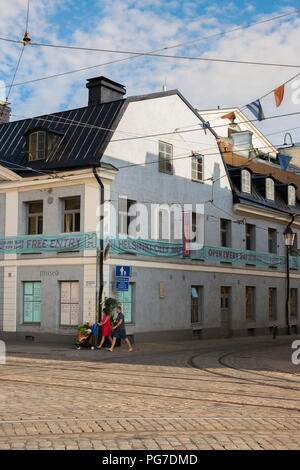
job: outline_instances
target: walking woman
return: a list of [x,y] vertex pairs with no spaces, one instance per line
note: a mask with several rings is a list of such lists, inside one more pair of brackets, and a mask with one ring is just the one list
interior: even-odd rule
[[106,309],[103,309],[103,314],[102,321],[97,325],[102,326],[102,336],[101,341],[97,349],[101,349],[105,340],[105,339],[107,336],[112,346],[111,328],[110,319],[110,315]]
[[126,343],[128,347],[128,351],[131,352],[133,351],[132,345],[127,337],[125,326],[125,319],[120,307],[116,307],[116,311],[118,315],[117,318],[117,324],[113,327],[114,333],[111,348],[107,348],[108,351],[113,352],[116,342],[117,339],[123,339]]

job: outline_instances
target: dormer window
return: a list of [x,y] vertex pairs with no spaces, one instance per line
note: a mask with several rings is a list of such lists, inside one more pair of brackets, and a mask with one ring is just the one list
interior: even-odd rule
[[289,185],[288,188],[288,205],[291,206],[295,206],[296,204],[296,190],[294,186],[293,185]]
[[251,175],[249,171],[247,170],[242,170],[241,175],[241,182],[242,192],[246,193],[251,194]]
[[29,161],[42,160],[46,159],[46,132],[42,131],[37,131],[39,132],[34,132],[29,135]]
[[28,160],[31,161],[44,160],[50,157],[54,152],[57,147],[58,142],[61,140],[62,136],[54,132],[47,130],[36,130],[31,132],[27,134],[28,150]]
[[274,201],[275,199],[275,187],[273,179],[269,178],[267,178],[266,181],[266,199],[271,200],[269,201]]

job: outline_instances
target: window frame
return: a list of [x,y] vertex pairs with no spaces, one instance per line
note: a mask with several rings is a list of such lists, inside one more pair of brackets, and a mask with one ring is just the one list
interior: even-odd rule
[[[60,327],[74,327],[78,326],[79,322],[80,310],[80,283],[77,279],[73,281],[60,281],[59,284],[60,293],[59,312],[59,321]],[[70,311],[69,315],[70,323],[62,323],[62,305],[69,305],[70,307]],[[69,284],[70,286],[70,294],[69,301],[67,302],[63,302],[62,299],[62,288],[63,284]],[[78,301],[74,302],[74,300],[72,303],[72,285],[76,283],[78,294]],[[78,306],[77,317],[76,321],[72,324],[72,305],[76,305]]]
[[[191,287],[191,325],[198,324],[202,324],[204,315],[203,308],[204,303],[203,300],[203,293],[204,289],[203,286],[195,285],[197,286],[193,285]],[[197,297],[193,295],[193,289],[195,289],[197,294]],[[195,307],[197,308],[197,312],[195,314]],[[197,298],[197,303],[193,300]]]
[[[46,160],[47,156],[47,132],[44,130],[37,130],[33,132],[31,132],[28,136],[28,161],[33,162],[33,161],[37,161]],[[31,145],[33,137],[36,137],[36,144],[35,157],[32,157],[31,149]],[[39,149],[40,138],[42,134],[44,142],[43,145],[43,149]],[[42,152],[43,156],[44,157],[40,157],[39,153]]]
[[[288,185],[288,206],[293,207],[297,206],[296,205],[296,190],[294,186],[292,185]],[[292,189],[293,193],[292,195],[290,193],[290,192]],[[292,196],[292,203],[291,200],[291,196]]]
[[270,321],[273,321],[277,319],[277,288],[271,287],[269,287],[268,292],[269,305],[268,310],[268,317]]
[[[251,322],[255,321],[256,311],[256,287],[254,286],[246,286],[245,289],[245,313],[246,321]],[[252,298],[251,305],[252,306],[251,313],[252,314],[248,315],[248,301],[249,297],[248,296],[248,292],[252,292],[253,295],[250,297]]]
[[[129,282],[129,289],[131,292],[131,299],[129,303],[120,299],[121,296],[125,293],[122,291],[117,292],[117,299],[118,303],[121,307],[122,313],[124,314],[124,318],[125,324],[130,325],[134,324],[135,322],[135,299],[136,291],[135,293],[136,287],[136,283],[134,282]],[[123,308],[124,303],[125,304],[129,304],[130,302],[131,307],[131,316],[130,321],[126,321],[126,312]],[[126,294],[129,291],[125,291]]]
[[[271,254],[277,254],[278,250],[277,249],[277,230],[272,228],[268,228],[268,253]],[[270,241],[272,243],[272,247],[271,249]],[[272,234],[272,238],[271,240],[271,236]],[[275,249],[274,250],[274,251],[271,250]]]
[[[44,207],[43,200],[38,200],[36,201],[28,201],[24,204],[26,204],[26,231],[27,235],[39,235],[43,234],[43,215]],[[30,212],[30,208],[32,204],[37,204],[39,203],[43,204],[42,205],[42,212]],[[35,227],[36,231],[35,233],[31,233],[31,219],[35,219]],[[39,231],[39,224],[41,221],[41,231]]]
[[[129,230],[130,224],[134,219],[137,215],[129,215],[130,209],[133,206],[137,204],[137,201],[135,200],[130,199],[126,197],[119,197],[118,200],[118,235],[123,236],[129,236]],[[123,207],[122,209],[121,207],[121,203],[125,203],[126,205],[126,212]],[[124,227],[122,226],[125,226],[126,230],[122,231]]]
[[[33,324],[40,325],[41,323],[42,307],[42,285],[41,281],[24,281],[22,282],[23,294],[23,303],[22,322],[24,325]],[[31,304],[32,316],[32,321],[26,321],[25,318],[25,313],[27,309],[25,307],[26,304]],[[34,287],[37,283],[39,286],[39,292],[40,296],[39,300],[35,300],[34,297]],[[36,306],[33,304],[39,304],[39,321],[34,321],[34,316],[35,312],[34,307]],[[26,285],[32,285],[32,294],[26,294]],[[26,300],[26,296],[28,296],[30,295],[32,296],[32,300]]]
[[[298,319],[298,288],[290,288],[290,301],[289,301],[290,317],[292,319]],[[293,297],[292,292],[296,293],[295,294],[295,315],[292,314],[292,303]]]
[[[159,141],[158,146],[158,168],[159,172],[172,175],[173,173],[173,145],[169,143],[163,141]],[[166,168],[168,160],[170,165],[170,169]],[[171,152],[167,152],[167,146],[169,146],[171,150]],[[170,158],[166,156],[170,154]],[[163,147],[163,149],[160,148]]]
[[[246,223],[245,226],[246,250],[249,251],[255,251],[256,249],[256,225]],[[249,241],[249,245],[248,244]]]
[[266,177],[265,185],[266,199],[270,201],[275,201],[275,183],[273,179],[269,177],[267,179]]
[[[198,154],[200,155],[193,155],[191,161],[191,178],[193,182],[197,182],[202,183],[204,182],[204,159],[203,155]],[[199,170],[199,163],[201,166],[201,170]],[[201,174],[201,176],[199,179],[199,174]],[[194,165],[196,166],[194,169]]]
[[[80,195],[78,196],[72,196],[64,198],[62,198],[63,210],[63,214],[62,221],[63,227],[62,233],[67,233],[65,234],[74,233],[80,233],[81,227],[81,197]],[[66,202],[72,200],[76,200],[74,199],[79,199],[79,209],[66,209]],[[70,216],[68,215],[72,215],[72,230],[67,231],[66,216]],[[76,214],[79,214],[79,230],[73,230],[74,229],[76,228]]]
[[[226,248],[231,248],[231,220],[227,219],[220,218],[220,246]],[[221,224],[225,222],[226,224],[226,228],[223,228]],[[224,233],[226,239],[225,244],[223,241],[223,237]]]
[[[252,190],[251,174],[249,170],[243,169],[241,172],[241,191],[247,194],[251,194]],[[243,177],[247,176],[246,177],[246,178]],[[248,178],[248,182],[247,180]]]

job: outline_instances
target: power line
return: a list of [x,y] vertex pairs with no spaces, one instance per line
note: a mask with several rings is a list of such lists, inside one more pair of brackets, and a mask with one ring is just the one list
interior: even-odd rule
[[[131,55],[122,59],[115,60],[92,66],[82,68],[71,71],[56,74],[31,80],[16,84],[13,86],[19,86],[27,84],[34,83],[39,81],[63,76],[108,65],[124,61],[143,56],[153,55],[159,52],[184,46],[209,39],[214,38],[252,27],[261,24],[263,24],[280,19],[299,13],[300,9],[291,12],[273,17],[244,26],[240,26],[224,32],[218,33],[176,44],[158,49],[148,52],[130,52]],[[35,45],[49,47],[56,47],[69,49],[90,50],[94,50],[87,48],[81,48],[74,46],[67,46],[46,44],[30,42],[29,44],[33,46]],[[24,41],[20,41],[3,38],[0,38],[0,40],[15,43],[20,43],[24,44]],[[122,53],[128,53],[126,52],[111,51],[109,52]],[[181,58],[189,59],[188,57],[181,56]],[[197,58],[197,60],[204,60],[204,58]],[[220,59],[215,59],[218,61],[223,61]],[[262,65],[262,63],[257,63],[257,65]],[[278,64],[275,66],[284,66],[279,64]],[[173,58],[175,56],[169,56]]]
[[[198,131],[209,130],[208,126],[194,129],[189,129],[183,128],[183,130],[178,130],[152,134],[136,135],[119,139],[107,140],[110,142],[115,142],[131,140],[144,139],[155,137],[165,136],[176,135]],[[53,114],[48,116],[53,116],[59,119],[63,119],[70,122],[62,123],[66,124],[79,126],[86,127],[93,129],[103,130],[114,133],[115,131],[112,129],[106,128],[99,126],[69,119],[64,117]],[[300,112],[295,112],[293,113],[287,113],[266,117],[265,120],[278,119],[276,118],[288,117],[300,114]],[[25,119],[37,120],[41,120],[51,122],[55,124],[55,121],[41,117],[34,117],[32,118],[27,118]],[[247,120],[241,121],[237,124],[244,124],[258,122],[258,119]],[[214,126],[209,126],[213,129],[216,129],[224,127],[228,127],[228,124],[221,124]],[[196,126],[204,126],[204,123],[200,123]],[[268,147],[272,148],[275,146],[271,145]],[[8,125],[7,124],[2,124],[3,125]],[[1,125],[0,126],[1,131]]]

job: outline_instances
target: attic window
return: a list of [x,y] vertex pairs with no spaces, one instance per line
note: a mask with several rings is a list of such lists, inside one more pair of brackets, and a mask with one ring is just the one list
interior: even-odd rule
[[266,199],[273,201],[274,201],[275,197],[275,194],[274,183],[273,179],[269,178],[267,178],[266,181]]
[[42,131],[36,131],[29,134],[28,139],[29,161],[44,160],[50,156],[54,151],[61,137],[54,133],[40,130]]
[[295,206],[296,204],[296,191],[294,186],[290,185],[288,187],[288,205],[291,206]]
[[38,131],[33,133],[29,135],[29,161],[42,160],[46,158],[46,132],[42,131]]
[[242,170],[241,175],[241,182],[242,192],[246,193],[251,194],[251,175],[249,171],[247,170]]

